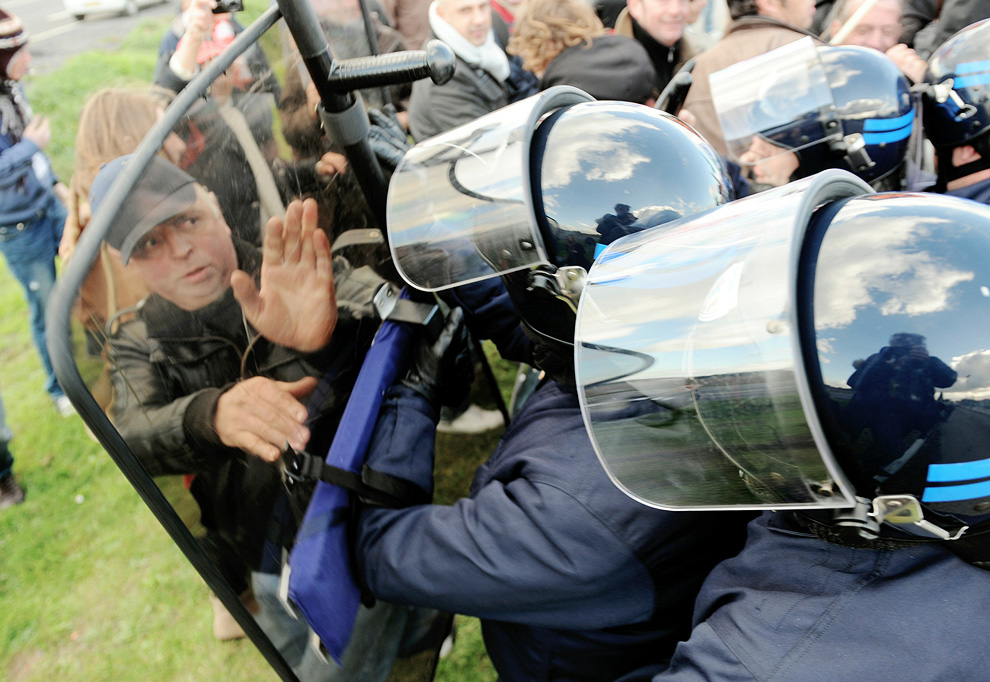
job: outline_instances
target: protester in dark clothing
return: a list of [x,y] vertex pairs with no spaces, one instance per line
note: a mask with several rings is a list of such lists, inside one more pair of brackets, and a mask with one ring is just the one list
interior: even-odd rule
[[[307,252],[312,264],[311,304],[303,305],[296,291],[293,305],[277,313],[283,320],[271,319],[280,297],[278,271],[272,270],[262,284],[262,299],[248,299],[261,264],[258,249],[232,239],[213,196],[168,162],[156,157],[141,182],[158,190],[138,188],[131,203],[138,207],[124,213],[112,227],[107,239],[151,291],[133,321],[123,324],[109,345],[115,398],[111,414],[117,427],[151,475],[197,473],[193,491],[206,515],[232,540],[247,564],[257,569],[262,564],[260,529],[280,488],[278,471],[269,463],[277,459],[286,440],[302,450],[310,434],[302,399],[322,376],[331,355],[313,354],[328,344],[335,353],[349,348],[358,361],[360,319],[350,333],[330,342],[337,318],[329,256],[319,250]],[[127,157],[121,157],[103,168],[93,185],[91,202],[97,211],[111,181],[126,168]],[[312,413],[320,418],[339,410],[347,393],[330,391]],[[158,200],[159,211],[145,217],[149,200]],[[325,243],[326,235],[302,235],[316,243]],[[303,266],[289,262],[281,277]],[[286,222],[301,220],[298,207]],[[310,319],[303,321],[289,313],[294,310]],[[273,229],[282,230],[281,221],[272,221]],[[316,220],[312,206],[305,218]]]
[[[194,474],[190,489],[200,508],[201,522],[208,531],[201,545],[242,599],[263,587],[258,602],[277,602],[273,586],[281,569],[282,551],[290,548],[313,486],[300,484],[287,489],[277,462],[287,444],[298,450],[327,451],[366,351],[379,324],[370,300],[384,282],[368,268],[354,268],[340,255],[332,259],[328,237],[318,226],[314,200],[289,204],[284,220],[273,218],[267,225],[264,251],[233,238],[214,197],[193,178],[161,158],[155,156],[110,229],[106,240],[121,253],[121,260],[140,275],[151,294],[140,305],[133,320],[123,323],[110,342],[114,402],[110,417],[149,475]],[[293,667],[316,665],[329,680],[385,680],[398,646],[380,666],[379,618],[412,618],[412,610],[383,603],[361,612],[355,646],[344,651],[343,668],[316,662],[306,643],[310,634],[281,607],[262,606],[258,621],[273,622],[294,656]],[[92,186],[91,204],[97,212],[111,183],[128,169],[129,156],[106,164]],[[381,677],[363,677],[366,659]],[[299,636],[285,636],[285,627]]]
[[[186,151],[180,162],[181,167],[215,192],[227,221],[239,238],[252,243],[261,243],[261,234],[257,226],[264,225],[270,216],[281,216],[284,212],[284,196],[271,167],[278,153],[273,131],[273,98],[270,93],[252,90],[252,79],[246,62],[240,56],[230,68],[212,83],[209,96],[198,102],[181,122],[180,135],[186,144]],[[197,2],[188,11],[191,23],[178,48],[169,60],[159,60],[153,81],[159,93],[168,93],[169,98],[182,91],[199,68],[217,57],[234,39],[235,32],[230,22],[216,20],[207,7]]]
[[914,47],[922,57],[928,59],[956,33],[968,26],[979,21],[990,17],[990,6],[979,0],[944,0],[944,2],[934,3],[936,11],[931,14],[932,20],[926,25],[919,28],[914,37]]
[[581,0],[530,0],[517,21],[515,34],[509,45],[509,51],[522,57],[524,67],[540,77],[540,89],[544,90],[555,85],[569,85],[580,88],[598,99],[624,100],[644,104],[655,98],[655,71],[644,47],[633,39],[607,33],[592,9]]
[[699,50],[684,36],[689,8],[689,0],[628,0],[627,8],[616,19],[614,31],[618,35],[634,38],[646,48],[656,72],[655,89],[659,95],[672,78],[688,60],[696,56]]
[[936,0],[902,0],[902,24],[903,28],[901,41],[910,47],[914,47],[917,33],[935,18]]
[[489,2],[485,0],[435,0],[430,9],[431,36],[447,43],[455,53],[457,63],[453,79],[440,86],[427,79],[417,81],[413,86],[409,109],[410,134],[417,141],[429,138],[509,104],[505,81],[511,76],[508,57],[496,41],[492,29],[492,16]]
[[654,68],[646,53],[638,42],[616,35],[604,35],[594,39],[589,47],[577,46],[568,48],[559,54],[547,67],[540,82],[541,91],[556,85],[569,85],[580,88],[598,99],[626,101],[652,106],[658,94],[655,87]]

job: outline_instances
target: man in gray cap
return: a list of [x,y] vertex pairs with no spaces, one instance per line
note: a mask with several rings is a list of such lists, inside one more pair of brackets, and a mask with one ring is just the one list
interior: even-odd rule
[[[309,486],[285,486],[276,462],[286,445],[325,454],[378,323],[371,305],[372,294],[385,282],[368,267],[354,268],[341,256],[332,257],[327,235],[317,228],[316,201],[291,202],[284,218],[269,220],[262,250],[234,238],[213,195],[190,176],[160,157],[154,157],[128,196],[106,236],[110,246],[119,250],[124,265],[138,273],[150,292],[110,339],[109,354],[114,401],[110,418],[150,475],[195,474],[189,489],[199,506],[206,533],[200,543],[250,609],[273,597],[283,549],[291,540],[309,497]],[[89,200],[96,216],[113,182],[130,168],[132,157],[122,157],[104,165],[94,182]],[[349,659],[374,660],[386,677],[392,664],[378,632],[356,640],[370,643],[373,651],[344,651],[345,670]],[[310,659],[308,647],[299,646],[294,659],[283,649],[287,661],[305,678],[312,679],[312,665],[321,665],[320,679],[351,679]],[[277,639],[287,640],[285,628],[306,629],[305,621],[292,621],[282,612]],[[274,521],[278,509],[289,509],[284,518]],[[263,607],[258,618],[271,617]]]
[[[315,204],[293,203],[282,222],[273,218],[266,233],[264,264],[258,249],[233,237],[213,194],[173,164],[155,156],[132,189],[107,234],[108,245],[120,251],[122,262],[139,276],[151,293],[134,310],[122,311],[123,322],[109,340],[108,351],[113,400],[111,419],[150,475],[195,474],[189,489],[199,506],[206,534],[200,543],[250,609],[256,610],[250,573],[265,568],[265,529],[280,495],[280,476],[273,463],[286,443],[302,449],[308,440],[306,396],[314,390],[325,363],[307,361],[309,353],[329,345],[336,320],[335,289],[326,234],[315,229]],[[92,184],[90,200],[94,215],[100,210],[111,186],[120,175],[131,172],[132,157],[126,155],[104,165]],[[214,634],[219,640],[244,636],[235,622],[215,603]],[[254,276],[261,273],[262,292],[257,292]]]

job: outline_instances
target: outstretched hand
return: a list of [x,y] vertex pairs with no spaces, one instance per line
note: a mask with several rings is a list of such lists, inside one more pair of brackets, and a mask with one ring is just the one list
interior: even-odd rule
[[307,377],[294,382],[282,382],[263,377],[254,377],[238,383],[222,394],[218,400],[214,423],[218,436],[225,445],[242,449],[269,462],[277,461],[286,443],[298,450],[304,450],[310,434],[306,426],[307,410],[300,401],[310,394],[316,386],[317,380],[313,377]]
[[248,321],[260,334],[273,343],[303,352],[319,350],[329,342],[337,321],[337,312],[330,245],[326,234],[317,227],[317,204],[312,198],[302,201],[294,201],[288,206],[284,220],[277,217],[270,218],[265,231],[260,291],[248,274],[239,270],[232,273],[231,284],[235,297],[240,304]]

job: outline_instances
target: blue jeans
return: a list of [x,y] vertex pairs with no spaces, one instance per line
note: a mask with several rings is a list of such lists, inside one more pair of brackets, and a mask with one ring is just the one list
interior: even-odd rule
[[12,472],[13,462],[13,457],[8,448],[8,443],[13,437],[13,432],[6,423],[5,410],[2,399],[0,396],[0,480]]
[[3,254],[11,271],[22,286],[28,304],[32,338],[40,356],[46,376],[45,389],[54,400],[64,394],[55,377],[46,344],[45,317],[48,299],[55,282],[55,261],[67,213],[65,208],[53,194],[49,201],[33,219],[12,225],[0,225],[0,250]]

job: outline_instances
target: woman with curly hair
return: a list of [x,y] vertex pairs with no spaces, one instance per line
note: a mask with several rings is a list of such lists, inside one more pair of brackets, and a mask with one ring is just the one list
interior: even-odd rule
[[654,88],[656,74],[645,48],[633,39],[608,33],[592,7],[582,0],[529,0],[515,22],[515,32],[506,50],[522,58],[524,67],[540,77],[540,88],[545,89],[555,85],[571,85],[582,89],[600,100],[620,100],[651,104],[656,95]]

